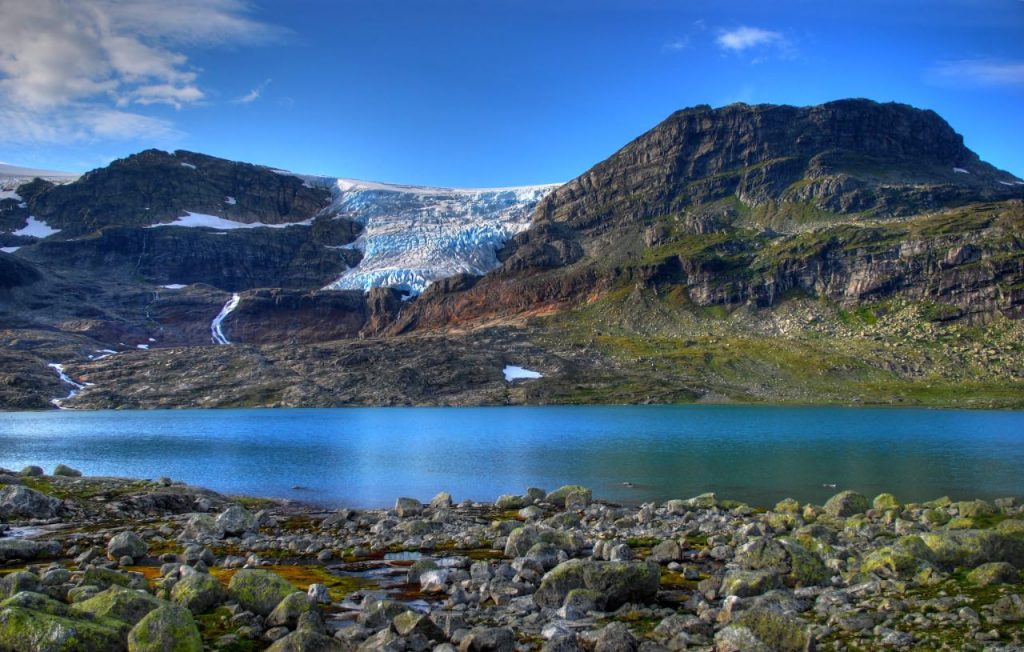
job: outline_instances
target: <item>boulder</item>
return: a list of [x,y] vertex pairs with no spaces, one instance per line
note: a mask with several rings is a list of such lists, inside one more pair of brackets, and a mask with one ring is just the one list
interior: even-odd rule
[[875,497],[872,502],[872,508],[876,510],[896,510],[900,508],[900,504],[894,495],[890,493],[882,493]]
[[995,616],[1009,622],[1019,622],[1024,621],[1024,598],[1019,594],[1011,594],[999,598],[993,605],[993,612]]
[[383,627],[392,622],[393,618],[404,612],[410,610],[406,606],[391,600],[382,600],[370,599],[363,603],[358,619],[359,623],[371,629],[376,629]]
[[178,606],[166,604],[151,611],[144,617],[129,631],[127,640],[128,652],[202,652],[203,645],[199,630],[189,610]]
[[392,619],[392,627],[399,636],[407,637],[414,634],[418,634],[429,640],[442,643],[445,639],[444,631],[427,615],[409,610],[397,615]]
[[512,629],[497,627],[482,627],[472,629],[462,640],[459,646],[460,652],[512,652],[515,648],[515,637]]
[[[777,652],[803,652],[813,648],[813,641],[805,625],[794,617],[771,609],[753,608],[740,613],[729,626],[718,633],[715,638],[716,652],[748,652],[758,650]],[[753,640],[741,633],[738,637],[745,640],[745,644],[735,647],[730,635],[723,635],[724,631],[731,628],[745,630],[753,635]]]
[[61,548],[59,542],[51,541],[40,541],[17,539],[0,539],[0,562],[19,560],[27,561],[39,558],[52,557],[59,554]]
[[408,497],[399,497],[396,501],[394,509],[398,516],[401,518],[420,515],[423,511],[423,505],[417,499]]
[[52,474],[53,476],[70,477],[82,477],[82,472],[64,464],[58,464],[55,468]]
[[109,540],[106,551],[108,559],[116,561],[125,556],[130,557],[135,561],[139,561],[145,557],[148,551],[148,546],[140,537],[133,532],[129,531],[125,531],[117,534]]
[[302,614],[314,610],[314,604],[307,594],[299,592],[295,592],[284,597],[265,620],[266,627],[284,626],[290,629],[295,629]]
[[832,497],[825,503],[824,508],[825,512],[834,517],[839,518],[843,518],[866,512],[869,507],[868,500],[864,495],[854,491],[847,490],[837,494]]
[[429,505],[431,509],[447,509],[453,507],[453,501],[451,495],[447,492],[442,491],[435,495],[430,502]]
[[37,491],[21,485],[7,485],[0,489],[0,517],[7,518],[15,517],[32,518],[51,518],[56,515],[62,510],[63,502],[56,498],[48,496]]
[[497,509],[508,510],[517,510],[528,505],[529,501],[523,496],[506,494],[498,497],[495,501],[495,506]]
[[719,593],[723,596],[730,596],[747,597],[759,595],[782,586],[778,573],[768,570],[753,571],[747,570],[731,570],[726,573]]
[[637,650],[638,644],[637,640],[623,622],[613,621],[604,627],[598,634],[595,641],[594,652],[633,652]]
[[587,495],[592,499],[592,493],[590,489],[579,485],[565,485],[547,494],[545,501],[561,507],[565,506],[566,500],[571,493],[582,492]]
[[167,604],[145,592],[138,591],[115,585],[102,592],[75,604],[71,608],[72,612],[83,615],[87,614],[97,617],[106,617],[126,623],[133,626],[151,611]]
[[20,471],[20,475],[26,477],[39,477],[44,475],[45,473],[41,466],[34,465],[27,465]]
[[673,539],[669,539],[661,542],[652,548],[648,559],[660,563],[667,563],[682,560],[682,551],[681,547],[677,541]]
[[556,608],[561,606],[569,592],[574,589],[584,588],[601,593],[604,598],[603,608],[613,610],[628,602],[644,603],[653,601],[660,586],[660,567],[652,562],[607,562],[573,559],[560,564],[543,576],[540,586],[534,595],[534,601],[539,607]]
[[28,592],[39,593],[41,589],[41,583],[39,577],[34,573],[27,571],[15,571],[0,578],[0,599],[7,599],[21,592]]
[[10,606],[0,608],[0,649],[21,652],[116,652],[125,650],[124,633],[125,627],[123,623],[106,618],[88,619],[52,614],[22,607]]
[[512,558],[525,556],[532,547],[540,541],[540,536],[536,528],[528,525],[514,529],[508,536],[505,547],[504,552],[505,557]]
[[1003,561],[1024,569],[1024,539],[1003,533],[997,530],[978,530],[966,529],[927,533],[920,536],[923,541],[931,551],[935,564],[950,570],[956,567],[974,568],[986,563]]
[[967,578],[968,582],[977,586],[990,586],[1002,584],[1014,584],[1020,581],[1021,575],[1019,571],[1011,564],[1004,562],[990,562],[979,566],[968,573]]
[[253,569],[241,569],[232,577],[228,588],[230,596],[239,602],[245,609],[264,616],[268,616],[284,598],[297,590],[292,585],[279,576],[269,571]]
[[296,631],[277,640],[268,648],[266,652],[351,652],[352,647],[344,642],[321,633],[306,631]]
[[174,604],[188,609],[195,614],[202,614],[212,609],[228,599],[223,587],[217,579],[206,573],[192,571],[187,573],[176,582],[171,590],[170,599]]
[[821,557],[794,540],[789,538],[774,539],[769,537],[758,537],[737,548],[735,560],[745,570],[773,570],[780,574],[787,585],[796,586],[811,586],[820,584],[828,578],[828,571]]
[[254,531],[258,528],[258,522],[254,514],[253,514],[240,505],[233,505],[217,516],[214,526],[228,536],[235,536]]

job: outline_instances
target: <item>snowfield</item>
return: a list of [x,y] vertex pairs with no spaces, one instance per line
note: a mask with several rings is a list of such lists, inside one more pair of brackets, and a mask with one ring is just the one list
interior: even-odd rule
[[503,370],[506,382],[511,382],[515,380],[532,379],[537,379],[543,377],[542,373],[524,368],[519,366],[510,365],[506,365]]
[[364,231],[350,247],[361,250],[364,255],[362,261],[324,289],[359,290],[367,291],[374,287],[393,287],[415,295],[421,293],[431,282],[460,273],[482,275],[498,267],[496,252],[509,238],[529,227],[536,204],[558,185],[549,185],[485,189],[453,189],[398,185],[337,178],[333,185],[334,200],[328,210],[332,214],[350,219],[363,225]]
[[154,228],[172,226],[194,228],[209,228],[221,231],[235,229],[258,228],[285,228],[291,226],[311,224],[311,219],[299,222],[278,224],[267,224],[259,222],[247,223],[239,222],[212,215],[188,212],[185,216],[179,217],[174,222],[154,224],[145,228]]
[[45,223],[31,216],[27,218],[27,223],[25,227],[13,232],[13,235],[20,236],[30,236],[40,238],[45,238],[51,235],[58,233],[61,229],[53,229]]

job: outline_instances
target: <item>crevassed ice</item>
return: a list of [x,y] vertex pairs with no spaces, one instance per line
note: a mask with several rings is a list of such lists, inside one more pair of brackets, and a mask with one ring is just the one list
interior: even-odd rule
[[498,267],[496,252],[508,238],[528,228],[536,204],[557,185],[488,189],[448,189],[396,185],[339,179],[335,183],[331,212],[363,224],[364,232],[352,246],[364,252],[363,260],[356,266],[348,270],[326,289],[368,290],[374,287],[392,287],[414,294],[422,292],[431,282],[460,273],[482,275]]

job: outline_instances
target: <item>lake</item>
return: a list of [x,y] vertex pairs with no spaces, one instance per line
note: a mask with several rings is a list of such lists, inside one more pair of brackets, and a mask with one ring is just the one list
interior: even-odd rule
[[17,412],[0,414],[0,466],[16,469],[35,463],[49,470],[62,461],[88,474],[152,478],[163,475],[227,493],[282,497],[333,506],[378,507],[392,504],[399,495],[429,500],[437,491],[448,490],[455,499],[492,500],[502,493],[523,493],[529,485],[552,489],[567,482],[590,486],[598,498],[626,503],[683,498],[706,492],[767,507],[786,496],[820,503],[841,489],[855,489],[870,496],[888,490],[904,501],[923,501],[946,495],[956,498],[987,498],[1024,494],[1024,412],[822,407],[697,406],[267,409],[148,411]]

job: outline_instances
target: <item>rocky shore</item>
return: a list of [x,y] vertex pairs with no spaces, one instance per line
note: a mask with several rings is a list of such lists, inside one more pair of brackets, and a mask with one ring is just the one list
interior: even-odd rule
[[845,490],[820,506],[785,500],[767,510],[706,495],[629,508],[595,500],[587,488],[572,486],[498,497],[493,503],[458,502],[442,491],[428,503],[399,497],[392,509],[338,510],[252,498],[231,498],[163,478],[156,481],[85,477],[62,465],[46,476],[38,466],[0,474],[0,651],[217,650],[447,652],[610,652],[814,650],[1024,650],[1024,510],[1015,498],[902,504],[889,493],[872,498]]

